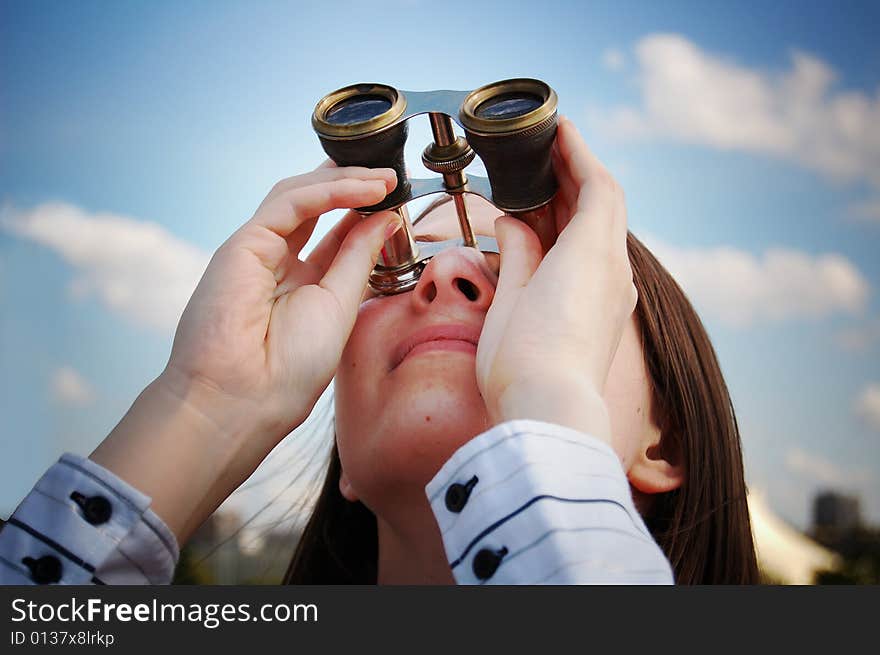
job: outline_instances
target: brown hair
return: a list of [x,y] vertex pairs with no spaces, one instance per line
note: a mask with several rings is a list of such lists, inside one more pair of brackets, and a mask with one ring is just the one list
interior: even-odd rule
[[[628,233],[627,246],[638,297],[635,312],[641,335],[644,355],[652,385],[654,417],[662,432],[660,448],[665,457],[683,466],[685,478],[679,489],[649,497],[650,503],[643,511],[646,524],[669,560],[678,584],[757,584],[758,573],[747,503],[739,432],[732,404],[713,348],[700,319],[676,281],[640,241]],[[376,584],[378,547],[375,516],[360,502],[348,502],[339,492],[340,461],[334,444],[327,476],[315,507],[283,581],[290,584]]]

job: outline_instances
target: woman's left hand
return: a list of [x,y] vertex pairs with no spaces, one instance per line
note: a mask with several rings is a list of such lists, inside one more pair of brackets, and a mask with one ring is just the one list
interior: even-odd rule
[[608,372],[626,323],[638,300],[626,249],[626,210],[622,189],[591,152],[572,123],[560,117],[553,157],[559,190],[551,203],[560,236],[543,258],[539,239],[529,227],[507,215],[496,220],[496,236],[502,253],[499,282],[482,331],[477,356],[477,380],[493,424],[517,418],[542,420],[572,427],[612,443],[608,414],[602,396]]

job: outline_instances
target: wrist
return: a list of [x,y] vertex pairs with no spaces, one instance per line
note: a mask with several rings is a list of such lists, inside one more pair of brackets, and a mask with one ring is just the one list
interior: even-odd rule
[[243,421],[230,411],[222,412],[206,390],[195,385],[182,387],[178,379],[173,385],[164,373],[145,388],[119,423],[89,457],[151,498],[151,508],[166,524],[182,546],[194,531],[256,467],[266,455],[241,455],[251,433],[245,430]]
[[249,442],[268,431],[268,426],[263,424],[257,407],[249,406],[248,401],[233,397],[207,383],[169,366],[145,389],[144,395],[148,395],[150,402],[166,406],[192,429],[210,436],[219,451],[235,451],[242,442]]
[[234,392],[227,392],[214,384],[174,367],[169,364],[150,386],[155,386],[161,394],[172,399],[174,403],[183,407],[190,414],[233,450],[243,446],[248,452],[270,451],[307,418],[320,394],[309,400],[304,400],[293,390],[286,390],[282,395],[277,388],[274,393],[263,390],[256,384],[250,382]]
[[490,419],[493,425],[510,420],[527,419],[556,424],[584,432],[613,446],[608,409],[601,395],[592,383],[580,378],[548,375],[538,377],[538,381],[518,381],[508,386],[500,395],[494,410],[490,412]]

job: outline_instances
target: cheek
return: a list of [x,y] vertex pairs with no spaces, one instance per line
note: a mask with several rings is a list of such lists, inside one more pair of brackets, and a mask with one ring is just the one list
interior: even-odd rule
[[356,322],[342,355],[334,380],[337,432],[350,430],[349,423],[359,417],[373,415],[379,398],[377,392],[381,375],[384,371],[383,354],[379,337],[383,332],[388,321],[387,314],[381,300],[365,302],[361,307]]
[[389,335],[393,335],[394,327],[405,320],[405,298],[402,296],[378,297],[367,300],[361,304],[352,332],[343,353],[343,358],[353,359],[359,361],[371,358],[377,358],[384,352],[383,348],[387,348]]

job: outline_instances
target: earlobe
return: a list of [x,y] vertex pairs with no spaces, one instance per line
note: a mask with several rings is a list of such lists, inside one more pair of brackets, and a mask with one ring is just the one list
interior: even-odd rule
[[359,499],[344,471],[340,472],[339,485],[339,490],[343,497],[350,502],[357,502]]
[[669,456],[659,444],[659,433],[656,439],[651,439],[643,445],[627,474],[630,484],[639,491],[645,494],[652,494],[665,493],[679,488],[684,480],[684,468],[680,463],[676,463],[677,459]]

